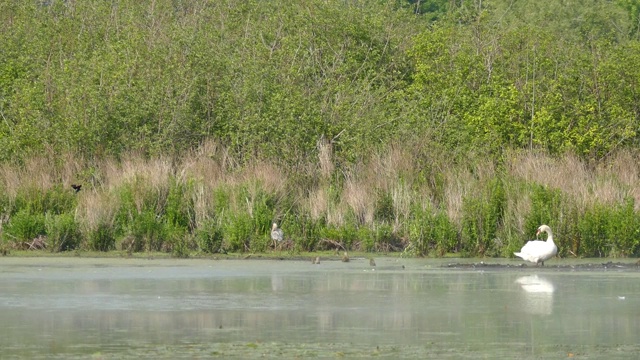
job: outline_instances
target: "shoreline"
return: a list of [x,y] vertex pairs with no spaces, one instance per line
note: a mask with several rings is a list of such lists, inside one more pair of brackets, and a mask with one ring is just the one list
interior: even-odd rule
[[[611,271],[640,271],[640,259],[634,258],[573,258],[553,259],[544,266],[538,266],[513,258],[498,258],[424,257],[402,257],[400,253],[383,253],[351,252],[349,263],[353,263],[355,267],[369,264],[369,259],[392,259],[396,262],[406,264],[408,269],[443,269],[488,271],[493,270],[517,270],[562,271],[598,270]],[[332,252],[294,253],[240,253],[197,255],[185,257],[174,257],[170,254],[161,252],[139,253],[128,254],[124,252],[113,251],[109,252],[70,252],[54,253],[46,251],[14,251],[4,256],[0,256],[0,264],[30,262],[30,260],[45,260],[49,262],[64,263],[68,259],[70,264],[75,260],[102,262],[107,262],[111,260],[144,261],[172,264],[179,263],[217,261],[293,261],[308,262],[312,266],[315,259],[319,257],[321,262],[341,262],[343,257]]]

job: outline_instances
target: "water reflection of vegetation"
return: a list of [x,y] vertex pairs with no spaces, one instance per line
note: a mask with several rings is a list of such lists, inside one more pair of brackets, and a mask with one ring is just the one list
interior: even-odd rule
[[[104,266],[80,272],[67,268],[56,268],[28,283],[11,281],[3,274],[6,292],[0,293],[0,307],[10,303],[19,304],[29,311],[0,311],[0,320],[9,329],[0,346],[11,345],[16,353],[28,338],[43,346],[32,350],[38,355],[45,347],[54,354],[74,355],[78,352],[127,355],[142,351],[171,357],[177,350],[195,356],[207,352],[225,356],[291,355],[360,357],[365,356],[417,357],[421,355],[455,358],[465,354],[547,356],[581,352],[610,354],[618,348],[632,348],[640,325],[634,316],[637,303],[631,296],[640,292],[636,273],[584,274],[549,272],[535,276],[522,269],[503,271],[429,270],[414,265],[405,270],[391,266],[397,259],[380,259],[374,271],[365,260],[344,263],[337,261],[313,265],[308,262],[227,262],[190,270],[185,266],[123,268]],[[619,300],[617,295],[627,295],[627,300]],[[16,299],[10,294],[25,294]],[[37,294],[47,293],[46,299]]]

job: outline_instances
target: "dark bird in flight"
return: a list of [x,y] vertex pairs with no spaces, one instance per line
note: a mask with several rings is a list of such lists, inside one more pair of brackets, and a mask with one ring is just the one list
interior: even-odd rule
[[73,184],[70,186],[74,189],[75,193],[78,193],[81,189],[82,185]]

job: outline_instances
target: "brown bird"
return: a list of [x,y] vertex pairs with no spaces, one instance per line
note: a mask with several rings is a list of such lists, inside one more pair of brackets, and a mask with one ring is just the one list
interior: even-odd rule
[[320,264],[320,257],[316,257],[313,261],[312,263],[315,264]]
[[342,257],[342,262],[349,262],[350,260],[347,252],[345,251],[343,256]]
[[370,266],[374,266],[375,267],[376,265],[375,260],[372,258],[370,258],[369,261]]

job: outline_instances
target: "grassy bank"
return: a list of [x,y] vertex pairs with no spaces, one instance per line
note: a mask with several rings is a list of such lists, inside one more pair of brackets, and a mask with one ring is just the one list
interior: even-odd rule
[[[353,165],[343,165],[334,160],[332,145],[327,142],[318,142],[316,161],[301,161],[294,167],[284,167],[275,162],[255,160],[241,163],[224,147],[214,142],[208,142],[179,158],[147,158],[132,153],[117,160],[88,161],[71,154],[65,157],[44,154],[27,160],[23,166],[3,165],[0,173],[1,235],[3,248],[10,250],[45,247],[49,251],[120,251],[126,253],[160,252],[182,257],[220,253],[266,253],[272,250],[269,233],[272,222],[278,222],[285,232],[283,250],[295,253],[338,249],[367,252],[403,252],[408,255],[509,256],[527,240],[533,238],[536,227],[545,222],[554,229],[560,256],[619,257],[640,255],[640,166],[635,152],[621,152],[595,165],[584,162],[573,156],[552,157],[539,152],[510,152],[497,161],[478,160],[470,156],[463,162],[451,163],[446,156],[425,153],[422,147],[405,144],[388,147]],[[76,193],[70,185],[82,183],[82,190]]]

